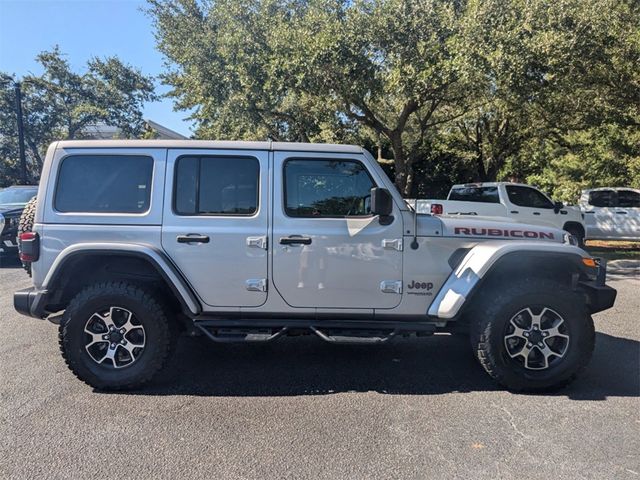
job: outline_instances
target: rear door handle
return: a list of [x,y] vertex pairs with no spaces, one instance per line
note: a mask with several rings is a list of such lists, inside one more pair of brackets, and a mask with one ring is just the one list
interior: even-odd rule
[[294,235],[287,237],[281,237],[279,241],[280,245],[309,245],[312,243],[312,239],[310,237],[306,237]]
[[177,243],[209,243],[210,239],[209,236],[197,234],[188,234],[184,235],[177,235]]
[[513,214],[517,214],[520,212],[516,210],[512,210],[512,211],[509,212]]
[[539,217],[540,213],[541,212],[533,212],[533,215],[538,215]]
[[626,214],[629,212],[625,211],[616,211],[616,214]]

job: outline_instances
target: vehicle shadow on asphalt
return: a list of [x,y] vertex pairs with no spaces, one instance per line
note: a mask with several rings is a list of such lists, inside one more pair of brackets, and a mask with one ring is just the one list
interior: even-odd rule
[[0,268],[4,269],[7,268],[17,268],[22,266],[21,262],[20,261],[17,257],[0,257]]
[[[393,343],[376,346],[345,346],[327,344],[314,337],[287,338],[270,344],[214,344],[205,339],[182,337],[170,368],[148,388],[131,393],[146,395],[247,396],[277,396],[324,395],[345,392],[375,392],[395,395],[429,395],[446,393],[502,390],[486,374],[473,357],[466,338],[438,335],[424,339],[399,339]],[[577,400],[604,400],[610,397],[640,396],[640,342],[598,333],[596,349],[592,360],[586,371],[570,386],[553,394]]]

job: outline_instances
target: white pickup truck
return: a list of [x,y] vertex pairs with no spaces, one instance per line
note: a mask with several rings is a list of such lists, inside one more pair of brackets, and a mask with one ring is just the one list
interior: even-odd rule
[[[584,216],[578,207],[566,206],[560,202],[555,202],[537,188],[528,185],[506,182],[492,182],[454,185],[449,192],[447,200],[417,200],[418,213],[428,213],[436,215],[473,215],[507,219],[511,222],[524,223],[558,228],[566,231],[575,237],[581,246],[585,237]],[[412,206],[414,201],[408,200]]]

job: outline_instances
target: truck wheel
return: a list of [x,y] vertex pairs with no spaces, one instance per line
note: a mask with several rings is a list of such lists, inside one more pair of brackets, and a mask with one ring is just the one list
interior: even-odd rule
[[582,248],[583,246],[584,248],[585,233],[581,226],[568,225],[565,229],[568,233],[576,238],[578,246]]
[[[21,244],[19,240],[20,233],[28,232],[32,231],[35,219],[35,214],[37,203],[37,197],[33,197],[26,205],[22,213],[19,221],[18,230],[18,249],[21,254]],[[31,276],[31,262],[22,262],[23,267],[29,276]]]
[[92,387],[103,390],[117,390],[138,388],[150,380],[165,364],[170,355],[172,343],[170,323],[165,309],[157,298],[137,286],[123,282],[102,282],[85,288],[72,299],[63,316],[59,330],[59,342],[62,354],[68,366],[77,377]]
[[487,373],[503,386],[514,391],[543,391],[561,388],[571,382],[590,360],[595,342],[595,334],[593,322],[586,308],[583,297],[565,285],[558,282],[539,279],[529,279],[509,285],[501,285],[494,290],[482,293],[484,297],[478,310],[484,314],[471,325],[471,342],[475,355]]

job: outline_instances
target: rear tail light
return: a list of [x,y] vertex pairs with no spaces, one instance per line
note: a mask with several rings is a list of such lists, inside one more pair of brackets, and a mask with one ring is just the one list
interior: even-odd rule
[[19,235],[20,249],[20,260],[24,262],[36,262],[39,258],[39,236],[37,232],[24,232]]
[[432,215],[442,215],[443,213],[443,206],[444,205],[435,203],[436,204],[431,204],[430,210]]

